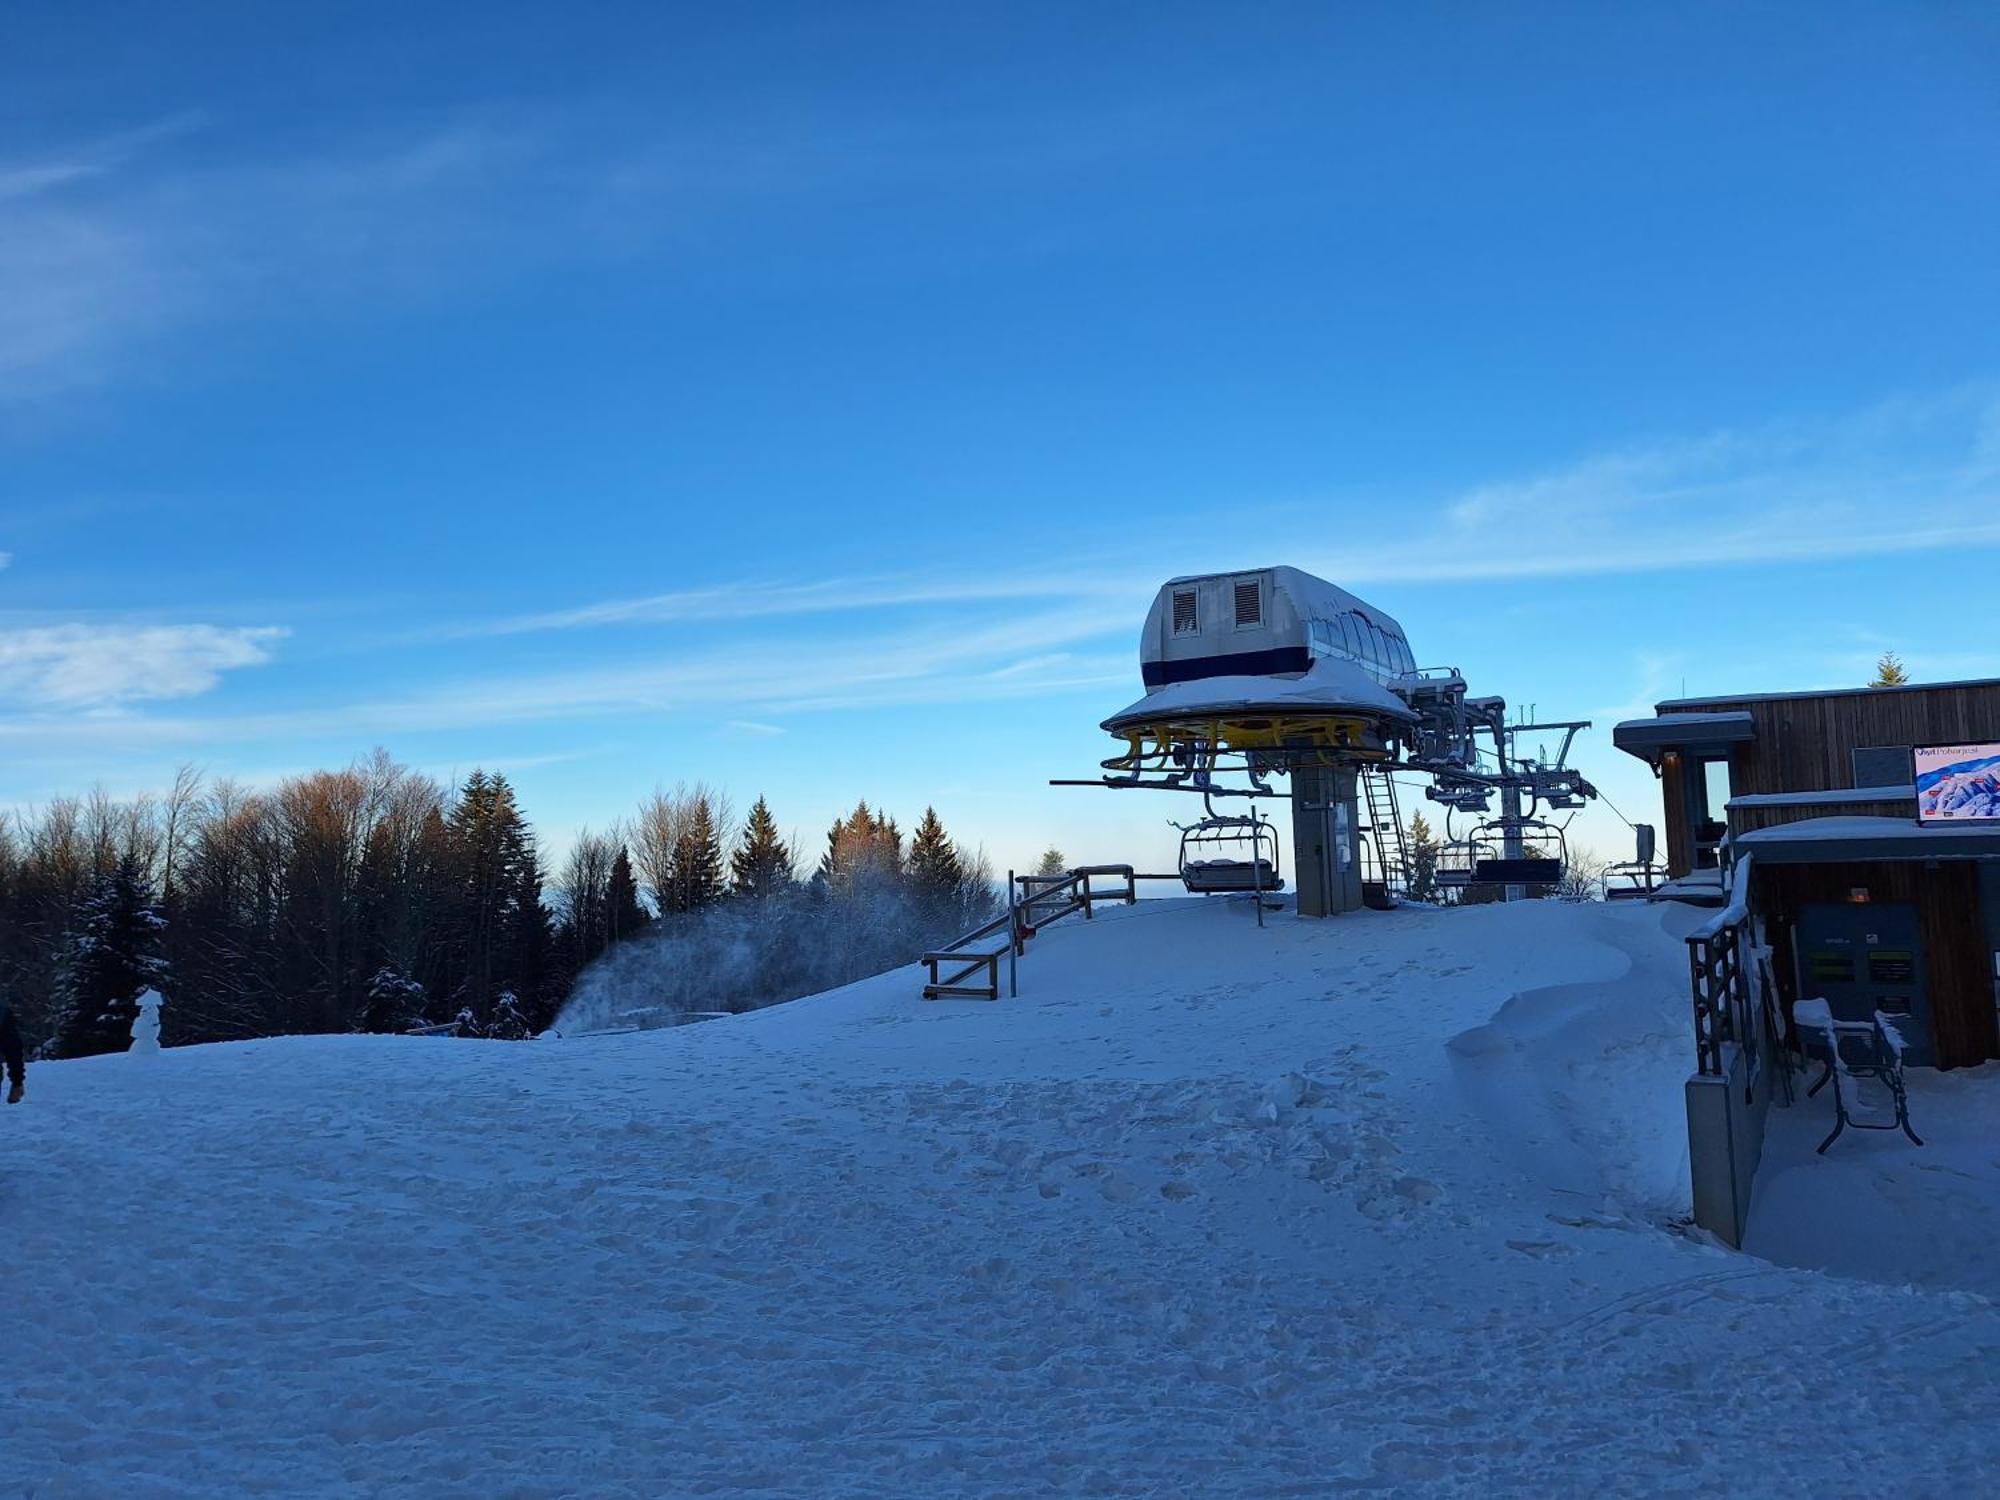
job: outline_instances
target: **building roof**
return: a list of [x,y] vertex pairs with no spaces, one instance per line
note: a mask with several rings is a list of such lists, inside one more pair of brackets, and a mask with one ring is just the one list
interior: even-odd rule
[[1656,709],[1661,715],[1725,704],[1745,704],[1884,694],[1902,694],[1933,691],[1978,688],[2000,688],[2000,678],[1988,678],[1905,684],[1893,687],[1871,687],[1867,686],[1813,690],[1709,696],[1686,696],[1657,703]]
[[1811,818],[1737,835],[1730,843],[1735,852],[1752,854],[1759,865],[1892,860],[2000,859],[2000,822],[1920,825],[1913,819],[1852,815]]
[[1755,739],[1755,722],[1748,710],[1710,712],[1662,713],[1655,717],[1625,721],[1613,727],[1613,745],[1655,765],[1666,750],[1721,748]]
[[1334,658],[1315,658],[1307,672],[1295,678],[1270,675],[1233,675],[1191,680],[1155,689],[1102,722],[1105,730],[1117,734],[1122,726],[1174,719],[1255,716],[1319,717],[1344,716],[1407,723],[1418,717],[1405,703],[1354,663]]
[[1726,805],[1730,809],[1773,808],[1809,806],[1834,806],[1873,803],[1914,801],[1916,794],[1913,782],[1863,788],[1840,788],[1812,791],[1746,794],[1731,797]]

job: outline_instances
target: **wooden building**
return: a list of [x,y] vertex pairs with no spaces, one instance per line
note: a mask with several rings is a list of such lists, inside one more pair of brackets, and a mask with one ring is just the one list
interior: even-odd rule
[[1656,717],[1618,725],[1613,742],[1652,764],[1661,780],[1669,877],[1698,884],[1707,872],[1718,905],[1723,894],[1722,866],[1748,860],[1747,902],[1785,1017],[1799,997],[1824,997],[1843,1018],[1865,1019],[1876,1011],[1907,1019],[1911,1062],[1949,1068],[2000,1057],[2000,821],[1920,824],[1913,753],[1919,746],[2000,744],[2000,679],[1884,688],[1675,700],[1658,704]]

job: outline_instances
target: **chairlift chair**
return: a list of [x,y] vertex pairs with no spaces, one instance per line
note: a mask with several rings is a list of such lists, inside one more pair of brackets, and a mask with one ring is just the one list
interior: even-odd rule
[[1606,901],[1650,899],[1668,876],[1665,867],[1656,862],[1656,833],[1652,825],[1635,825],[1635,859],[1607,866],[1604,872]]
[[1236,815],[1216,813],[1205,797],[1206,816],[1191,824],[1171,824],[1180,830],[1179,871],[1186,890],[1194,894],[1276,893],[1284,889],[1276,830],[1268,820],[1256,814]]
[[[1531,885],[1558,885],[1568,864],[1566,839],[1561,827],[1542,819],[1524,818],[1513,824],[1523,841],[1524,854],[1517,858],[1483,855],[1474,859],[1471,879],[1476,884]],[[1483,822],[1474,830],[1473,841],[1488,849],[1497,844],[1503,849],[1508,824],[1498,819]],[[1539,853],[1526,853],[1529,848],[1539,849]]]

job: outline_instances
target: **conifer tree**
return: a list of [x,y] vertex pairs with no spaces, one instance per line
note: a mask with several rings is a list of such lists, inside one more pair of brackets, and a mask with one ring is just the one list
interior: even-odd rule
[[613,944],[635,935],[651,920],[639,899],[638,885],[627,849],[621,845],[613,862],[606,894],[606,936],[608,943]]
[[383,966],[370,978],[362,1029],[378,1033],[403,1031],[423,1021],[426,1009],[426,996],[422,985],[410,975],[391,966]]
[[1419,810],[1413,817],[1409,827],[1409,857],[1408,896],[1414,901],[1430,901],[1437,895],[1436,870],[1440,847],[1433,831],[1423,813]]
[[830,831],[828,852],[821,868],[832,888],[846,891],[891,882],[901,871],[901,837],[892,820],[872,810],[863,799],[849,816]]
[[51,1051],[57,1057],[72,1058],[125,1051],[130,1046],[132,1025],[138,1016],[137,998],[144,989],[168,990],[170,974],[162,952],[165,921],[158,911],[150,885],[137,859],[127,854],[112,870],[98,877],[79,906],[59,974],[57,989],[58,1021]]
[[1895,652],[1885,652],[1878,661],[1876,675],[1869,685],[1875,688],[1897,687],[1907,685],[1910,681],[1907,671]]
[[1052,845],[1042,852],[1035,873],[1042,875],[1062,875],[1067,873],[1069,867],[1066,857],[1059,848]]
[[518,951],[523,943],[532,943],[537,913],[545,930],[546,915],[539,903],[540,878],[532,838],[504,775],[487,776],[476,769],[467,781],[447,823],[452,837],[453,876],[456,887],[456,944],[463,959],[460,1003],[485,1015],[500,987],[517,982],[515,973],[525,962],[538,963],[541,954]]
[[791,852],[782,839],[765,797],[760,795],[749,811],[738,844],[731,857],[731,887],[734,894],[761,900],[788,888],[795,878]]
[[957,905],[964,885],[965,873],[957,852],[934,808],[927,806],[911,845],[906,869],[910,885],[919,902],[929,910],[942,912]]
[[721,844],[710,801],[705,795],[696,795],[688,808],[687,816],[673,847],[669,888],[670,909],[682,913],[698,911],[720,899],[725,889]]

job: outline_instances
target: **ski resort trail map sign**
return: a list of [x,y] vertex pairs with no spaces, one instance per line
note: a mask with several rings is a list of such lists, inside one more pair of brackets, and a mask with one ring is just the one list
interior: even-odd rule
[[1917,747],[1914,751],[1919,822],[1926,824],[1965,821],[2000,821],[2000,741],[1991,743]]

